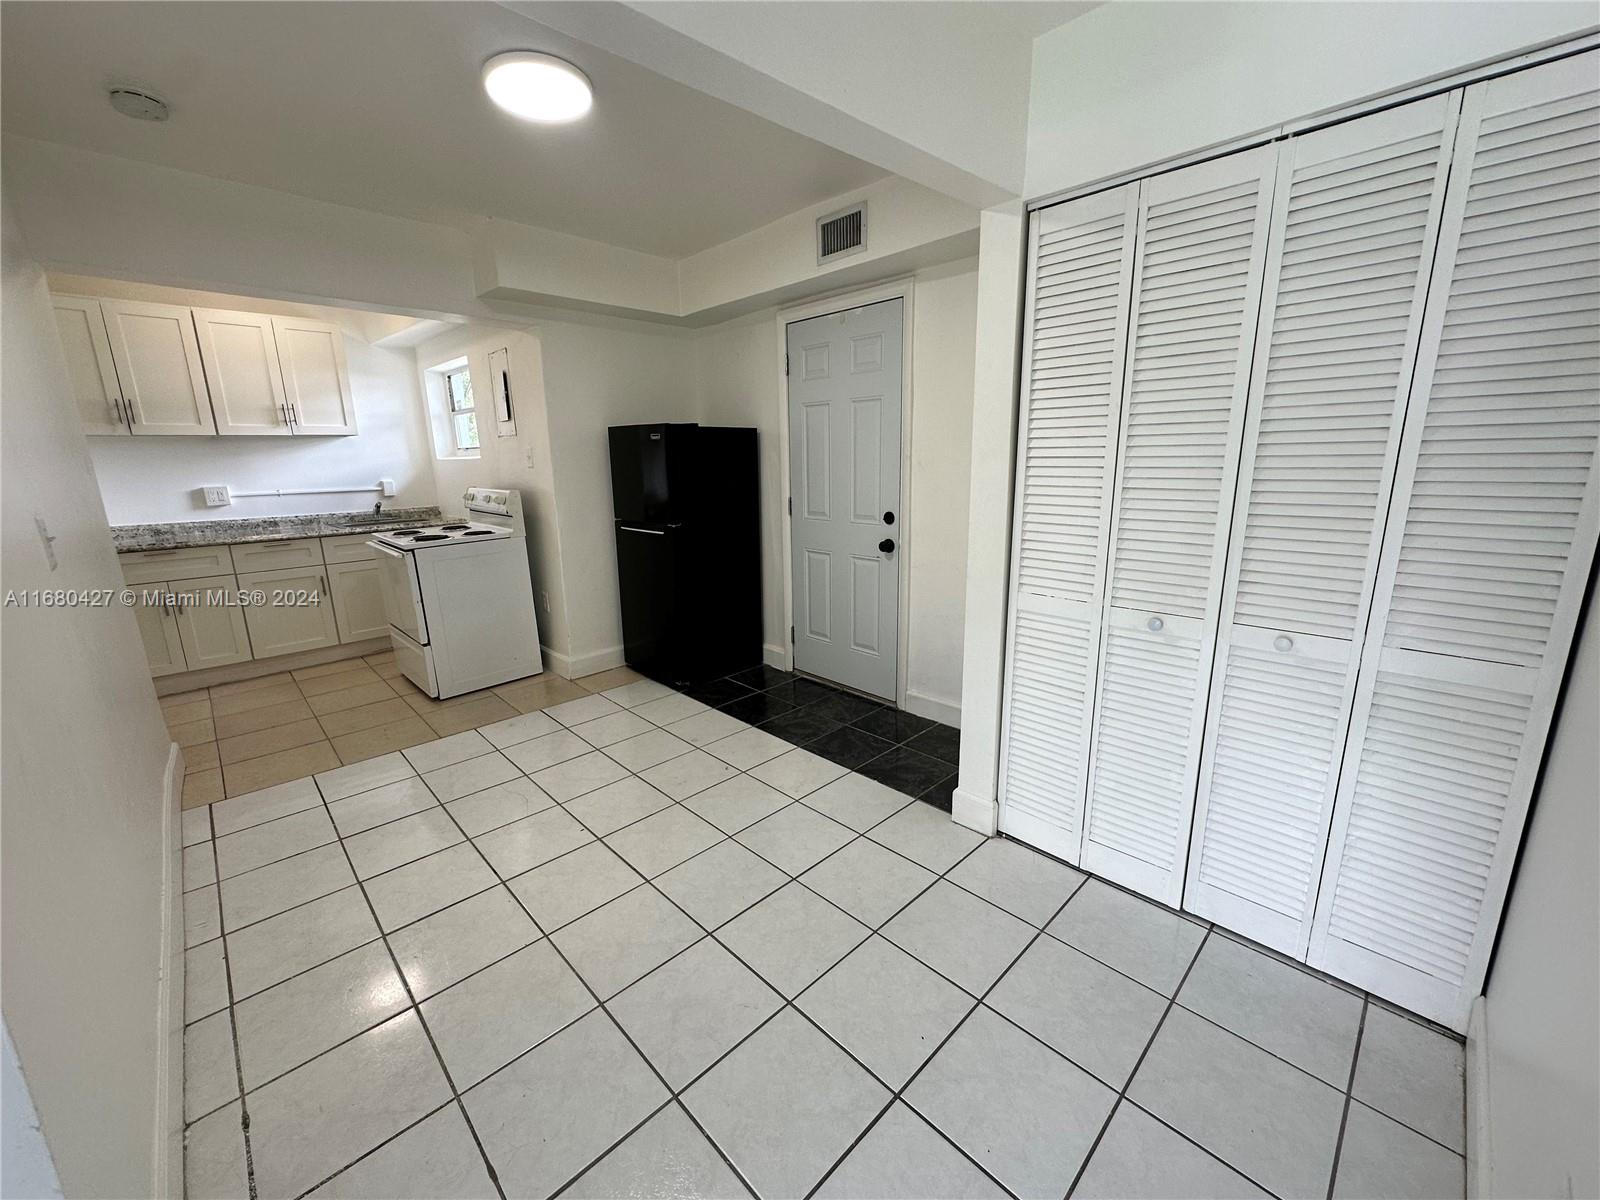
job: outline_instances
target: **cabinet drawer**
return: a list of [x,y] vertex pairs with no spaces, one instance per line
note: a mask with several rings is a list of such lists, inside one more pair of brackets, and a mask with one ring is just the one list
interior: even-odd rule
[[376,557],[369,544],[372,534],[368,533],[358,533],[320,538],[324,561],[328,564],[367,561],[372,560]]
[[227,545],[120,553],[119,560],[127,584],[142,584],[198,578],[235,573]]
[[323,561],[319,538],[312,537],[288,540],[234,545],[232,549],[232,564],[238,574],[300,567],[321,566]]

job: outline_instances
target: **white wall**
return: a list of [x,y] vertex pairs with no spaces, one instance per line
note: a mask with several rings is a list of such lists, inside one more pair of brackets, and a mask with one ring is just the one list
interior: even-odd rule
[[[157,1090],[162,1073],[163,884],[176,841],[162,797],[169,745],[131,612],[113,607],[6,608],[0,633],[3,648],[0,843],[0,1006],[66,1195],[124,1197],[149,1195],[158,1186],[156,1146],[174,1134]],[[87,447],[72,403],[44,278],[23,247],[8,202],[0,221],[4,318],[0,402],[3,507],[0,570],[6,590],[120,588],[122,583]],[[36,520],[45,522],[57,561],[50,567]]]
[[1488,1178],[1479,1182],[1485,1197],[1589,1197],[1600,1195],[1600,1154],[1595,1137],[1600,1125],[1600,1006],[1596,996],[1600,973],[1600,875],[1596,862],[1600,836],[1600,748],[1600,602],[1593,597],[1575,649],[1575,658],[1534,807],[1487,989],[1485,1012],[1489,1145],[1477,1148],[1480,1161],[1488,1163]]
[[760,463],[759,476],[763,642],[768,663],[779,664],[788,661],[788,633],[785,615],[782,540],[786,519],[785,496],[782,485],[779,379],[782,351],[773,310],[769,309],[702,331],[693,342],[693,363],[697,403],[696,418],[701,424],[756,428]]
[[[468,218],[458,226],[410,220],[12,135],[4,135],[4,172],[19,218],[43,264],[53,272],[251,295],[286,301],[315,301],[422,317],[522,323],[552,314],[552,307],[699,327],[829,287],[852,285],[974,253],[976,210],[906,180],[888,179],[786,218],[684,260],[665,259],[507,222]],[[814,217],[863,195],[871,200],[867,251],[823,269],[814,260]]]
[[[916,273],[912,308],[911,445],[912,465],[905,514],[909,521],[908,596],[903,618],[908,624],[907,707],[959,724],[969,456],[977,286],[976,263],[967,260]],[[756,426],[761,450],[761,477],[764,637],[770,660],[787,653],[788,634],[784,612],[783,534],[786,495],[782,488],[780,363],[782,353],[775,310],[768,310],[702,331],[693,342],[698,418],[702,423]]]
[[1597,24],[1593,3],[1535,2],[1374,3],[1289,1],[1285,2],[1108,3],[1034,40],[1024,197],[1035,198],[1194,151],[1584,30]]
[[[87,439],[111,524],[212,520],[369,509],[379,499],[390,508],[433,505],[436,494],[427,448],[418,381],[411,352],[376,346],[363,339],[393,324],[376,314],[169,288],[70,279],[55,281],[62,291],[186,305],[315,317],[342,327],[357,422],[357,435],[332,437],[179,437],[149,438],[98,436]],[[374,486],[381,477],[395,480],[398,492],[390,499],[374,493],[241,498],[224,507],[206,507],[195,489],[220,483],[241,491],[291,488]]]
[[[441,414],[434,414],[442,428],[428,446],[442,508],[448,516],[463,515],[462,497],[467,487],[482,486],[518,489],[521,496],[530,541],[530,564],[542,642],[552,670],[570,675],[571,640],[556,493],[546,406],[541,342],[530,330],[473,324],[456,329],[419,345],[415,351],[415,370],[421,375],[440,364],[465,357],[473,384],[475,406],[479,411],[480,453],[474,457],[437,457],[437,445],[449,445]],[[514,437],[500,437],[493,414],[488,354],[503,347],[507,352],[516,428]],[[442,410],[442,397],[431,397],[428,406]]]
[[970,468],[962,688],[962,730],[959,783],[951,804],[953,820],[990,834],[997,826],[997,780],[1007,604],[1013,461],[1018,390],[1018,334],[1022,313],[1020,290],[1026,223],[1020,204],[985,211],[981,216],[973,406],[969,432]]
[[908,586],[909,654],[907,682],[908,705],[937,706],[946,710],[943,719],[960,725],[968,502],[978,289],[975,259],[917,274],[915,288],[913,342],[913,416],[909,512],[912,520]]
[[8,1030],[0,1022],[0,1040],[4,1040],[0,1061],[0,1194],[10,1197],[27,1197],[31,1200],[50,1200],[62,1196],[60,1182],[47,1145]]
[[573,672],[581,675],[623,662],[607,431],[609,426],[696,419],[691,342],[682,333],[633,323],[586,324],[550,321],[538,323],[564,561]]

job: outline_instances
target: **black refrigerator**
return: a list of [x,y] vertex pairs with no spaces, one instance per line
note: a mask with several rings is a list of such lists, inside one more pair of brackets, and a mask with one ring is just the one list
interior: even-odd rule
[[763,660],[758,450],[756,429],[675,423],[613,427],[609,431],[616,543],[625,662],[640,673],[673,686],[690,685],[760,664]]

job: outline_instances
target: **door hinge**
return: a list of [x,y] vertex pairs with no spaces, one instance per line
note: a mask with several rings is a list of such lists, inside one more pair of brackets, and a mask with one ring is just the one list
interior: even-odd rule
[[793,508],[792,496],[787,498],[787,511],[788,515],[792,516]]
[[791,624],[790,635],[791,645],[795,644],[796,639],[795,636],[795,626]]
[[787,352],[785,355],[785,375],[786,377],[790,374],[789,356]]

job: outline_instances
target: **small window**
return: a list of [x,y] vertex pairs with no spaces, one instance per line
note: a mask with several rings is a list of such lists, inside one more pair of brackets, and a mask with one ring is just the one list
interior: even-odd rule
[[464,366],[445,373],[445,389],[454,443],[458,452],[477,451],[480,447],[480,443],[470,375],[468,369]]

